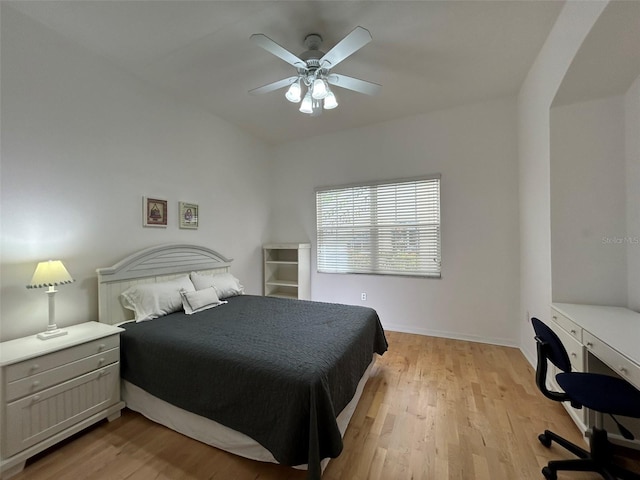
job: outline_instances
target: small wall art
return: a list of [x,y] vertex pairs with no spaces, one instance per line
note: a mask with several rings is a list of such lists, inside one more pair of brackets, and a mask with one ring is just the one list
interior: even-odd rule
[[179,227],[182,229],[198,229],[198,224],[199,206],[196,204],[184,202],[179,202]]
[[143,197],[143,226],[148,227],[160,227],[167,228],[167,201],[162,199],[147,197]]

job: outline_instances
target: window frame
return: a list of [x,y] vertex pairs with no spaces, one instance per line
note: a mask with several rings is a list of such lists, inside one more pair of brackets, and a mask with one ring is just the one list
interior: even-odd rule
[[[316,244],[316,272],[330,274],[350,274],[377,275],[416,278],[442,278],[442,272],[442,188],[441,173],[422,176],[387,180],[380,180],[339,185],[316,187],[314,192],[315,202]],[[413,271],[397,271],[381,268],[378,258],[381,251],[377,234],[383,224],[376,221],[365,224],[364,228],[370,230],[372,247],[369,253],[369,270],[354,270],[354,266],[348,263],[344,264],[351,270],[341,271],[333,271],[325,267],[321,269],[321,229],[319,223],[319,193],[361,188],[399,185],[405,183],[412,183],[427,182],[437,180],[437,200],[428,205],[437,207],[437,222],[431,225],[436,230],[434,243],[430,241],[429,245],[435,245],[437,253],[435,259],[438,265],[431,273],[426,267]],[[416,241],[411,239],[410,232],[403,232],[407,235],[399,235],[404,237],[407,244]],[[393,244],[397,241],[393,232],[388,240]],[[388,208],[397,206],[397,202],[391,202],[385,205]],[[377,210],[379,206],[375,199],[375,205],[370,208]],[[358,237],[354,235],[349,239],[354,240]],[[376,198],[378,190],[374,188],[375,196]],[[413,212],[419,212],[416,208]]]

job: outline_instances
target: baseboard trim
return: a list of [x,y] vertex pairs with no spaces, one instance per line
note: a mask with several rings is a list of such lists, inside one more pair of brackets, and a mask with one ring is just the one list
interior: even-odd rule
[[489,337],[461,334],[453,332],[444,331],[421,328],[407,327],[407,326],[390,323],[384,323],[384,329],[391,331],[429,336],[459,340],[503,346],[518,348],[521,348],[514,340],[510,339]]

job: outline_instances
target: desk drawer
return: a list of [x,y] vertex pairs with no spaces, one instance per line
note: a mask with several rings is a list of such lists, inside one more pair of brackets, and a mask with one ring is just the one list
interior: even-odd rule
[[11,365],[6,368],[6,382],[12,382],[38,374],[75,361],[119,347],[119,335],[117,334],[103,338],[35,358]]
[[[580,343],[568,332],[552,321],[548,325],[558,336],[567,351],[573,371],[582,372],[586,370],[584,346]],[[586,422],[586,409],[576,409],[571,406],[569,402],[565,402],[562,404],[582,431],[587,430],[584,426]],[[562,391],[557,382],[555,376],[562,371],[550,363],[550,370],[547,376],[547,386],[556,391]]]
[[554,322],[550,322],[549,326],[558,336],[567,351],[573,370],[574,371],[581,372],[585,371],[584,352],[583,345],[567,331]]
[[78,360],[74,362],[33,375],[7,384],[6,389],[7,403],[26,395],[35,393],[57,384],[71,379],[78,376],[119,361],[119,348],[115,348],[102,353]]
[[640,365],[636,364],[623,355],[612,348],[585,330],[584,335],[584,342],[587,350],[597,357],[620,376],[636,386],[640,385]]
[[555,322],[575,339],[579,342],[583,343],[583,329],[567,317],[553,308],[551,310],[551,316],[554,322]]

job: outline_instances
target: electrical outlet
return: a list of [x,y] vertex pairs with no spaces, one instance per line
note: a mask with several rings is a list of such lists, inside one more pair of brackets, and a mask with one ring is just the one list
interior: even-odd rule
[[362,292],[361,295],[361,299],[362,301],[366,301],[367,299],[367,294],[366,292]]

